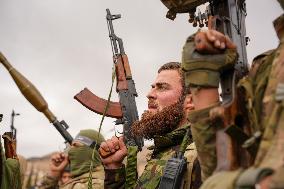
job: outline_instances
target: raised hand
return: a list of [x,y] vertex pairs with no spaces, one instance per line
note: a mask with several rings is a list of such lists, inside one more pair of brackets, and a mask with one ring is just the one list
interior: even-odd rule
[[106,141],[101,143],[99,150],[99,153],[102,154],[105,152],[107,152],[111,155],[106,156],[102,156],[101,154],[101,159],[103,164],[105,168],[110,169],[115,169],[119,168],[124,164],[122,163],[127,154],[127,149],[125,144],[123,140],[123,137],[118,137],[114,136],[110,139],[106,140]]
[[60,177],[65,167],[68,165],[69,161],[68,156],[66,154],[62,153],[56,153],[51,156],[49,167],[50,165],[50,170],[49,175],[53,177],[58,177],[56,178]]

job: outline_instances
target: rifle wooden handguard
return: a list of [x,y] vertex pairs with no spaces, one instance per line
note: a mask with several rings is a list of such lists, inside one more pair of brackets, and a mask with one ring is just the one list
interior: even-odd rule
[[10,132],[5,132],[2,136],[2,137],[4,141],[5,154],[6,158],[9,158],[18,159],[18,157],[16,151],[16,140],[12,137],[12,133]]

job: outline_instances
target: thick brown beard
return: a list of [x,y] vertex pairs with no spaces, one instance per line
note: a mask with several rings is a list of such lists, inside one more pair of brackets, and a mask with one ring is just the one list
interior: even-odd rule
[[132,128],[132,135],[135,136],[143,137],[146,139],[153,139],[155,135],[162,136],[172,131],[177,128],[184,115],[183,110],[183,104],[182,100],[179,100],[178,102],[172,105],[165,107],[162,111],[155,113],[154,113],[147,111],[144,112],[140,121],[137,121],[133,123]]

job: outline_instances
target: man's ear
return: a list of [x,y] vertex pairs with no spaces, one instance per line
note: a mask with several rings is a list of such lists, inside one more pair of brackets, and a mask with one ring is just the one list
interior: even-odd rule
[[193,102],[192,94],[187,94],[184,101],[184,110],[187,111],[191,111],[195,109]]

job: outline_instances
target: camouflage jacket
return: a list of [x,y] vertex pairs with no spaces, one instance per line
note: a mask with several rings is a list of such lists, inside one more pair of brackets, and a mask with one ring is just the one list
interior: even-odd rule
[[[63,189],[88,189],[88,183],[89,173],[86,173],[77,177],[73,178],[65,184],[63,185],[58,185],[58,179],[49,176],[45,176],[42,181],[41,186],[38,188],[43,189],[58,189],[56,188]],[[102,165],[100,165],[93,170],[92,177],[92,183],[93,189],[103,189],[104,187],[104,170]]]
[[[158,188],[160,181],[162,175],[167,161],[169,159],[178,151],[184,137],[186,130],[189,126],[187,126],[177,129],[170,133],[165,136],[159,136],[154,139],[154,146],[150,147],[152,150],[152,154],[149,154],[146,166],[140,177],[137,179],[135,188],[144,189],[154,189]],[[200,169],[199,164],[196,158],[197,154],[195,146],[191,139],[190,139],[184,155],[187,159],[187,170],[185,174],[182,188],[186,189],[197,188],[201,185],[201,180]],[[125,188],[125,171],[124,167],[117,170],[105,170],[106,173],[105,188]]]
[[[266,52],[256,57],[254,60],[248,76],[239,82],[239,87],[243,87],[244,91],[246,94],[246,106],[248,111],[249,125],[252,134],[258,131],[262,134],[260,139],[259,146],[255,160],[250,168],[227,172],[221,172],[212,176],[202,185],[201,189],[234,188],[245,188],[245,183],[240,180],[249,171],[260,170],[267,168],[274,172],[270,183],[268,187],[271,189],[277,189],[284,188],[284,161],[283,163],[284,155],[284,73],[284,15],[282,15],[273,22],[280,40],[279,46],[274,50]],[[259,181],[255,174],[255,177],[247,178],[245,182],[252,182],[252,185],[246,185],[246,188],[254,187],[255,182]],[[219,182],[222,178],[227,177],[226,182]]]

